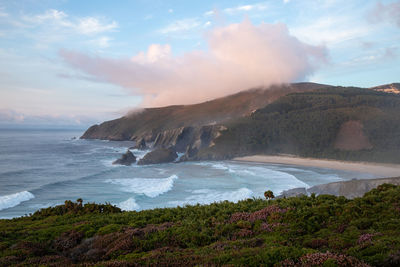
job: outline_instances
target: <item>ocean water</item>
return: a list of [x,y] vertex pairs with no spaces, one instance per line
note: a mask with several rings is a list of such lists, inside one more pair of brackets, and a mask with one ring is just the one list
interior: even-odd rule
[[[255,197],[263,197],[264,190],[272,190],[276,196],[284,190],[299,187],[308,187],[318,184],[355,178],[374,178],[369,174],[349,172],[335,170],[274,164],[245,163],[232,161],[175,163],[144,166],[116,166],[111,163],[135,143],[123,142],[73,139],[82,135],[82,131],[70,130],[22,130],[0,129],[0,218],[12,218],[31,213],[41,208],[62,204],[67,200],[75,200],[81,198],[86,202],[104,203],[109,202],[125,210],[139,210],[160,207],[171,207],[198,204],[204,204],[226,200],[233,201]],[[140,159],[147,152],[131,150]]]

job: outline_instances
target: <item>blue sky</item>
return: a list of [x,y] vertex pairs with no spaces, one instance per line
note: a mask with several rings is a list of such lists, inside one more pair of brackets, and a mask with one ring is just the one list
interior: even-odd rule
[[399,81],[400,73],[399,47],[400,41],[400,1],[322,0],[224,1],[132,1],[2,0],[0,6],[0,124],[48,124],[85,125],[121,116],[133,108],[183,103],[195,103],[249,88],[279,82],[309,81],[337,85],[350,85],[366,87]]

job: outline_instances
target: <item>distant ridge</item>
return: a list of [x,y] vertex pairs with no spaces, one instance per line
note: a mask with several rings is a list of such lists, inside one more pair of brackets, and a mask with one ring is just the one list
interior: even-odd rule
[[233,121],[225,126],[230,130],[225,131],[215,142],[214,146],[202,149],[197,155],[195,159],[221,159],[233,157],[260,154],[272,155],[281,154],[293,154],[301,157],[320,158],[327,158],[343,160],[400,163],[400,95],[362,88],[350,87],[330,87],[312,91],[289,94],[258,110],[251,115],[241,120]]
[[81,138],[86,139],[131,140],[153,148],[171,148],[185,154],[179,160],[215,160],[228,159],[239,156],[259,154],[290,154],[309,157],[384,162],[400,162],[400,94],[396,93],[400,84],[395,83],[368,88],[344,87],[310,83],[297,83],[253,89],[202,103],[191,105],[179,105],[145,109],[114,120],[90,127]]
[[267,88],[257,88],[244,91],[231,95],[202,103],[190,105],[178,105],[154,108],[146,108],[140,112],[135,113],[113,120],[104,122],[99,125],[94,125],[87,130],[81,138],[86,139],[129,140],[136,140],[143,138],[149,142],[153,142],[159,133],[168,130],[191,126],[198,127],[218,124],[228,120],[248,115],[257,109],[261,108],[274,101],[280,97],[290,93],[306,91],[329,87],[328,85],[313,83],[296,83],[292,84],[271,86]]

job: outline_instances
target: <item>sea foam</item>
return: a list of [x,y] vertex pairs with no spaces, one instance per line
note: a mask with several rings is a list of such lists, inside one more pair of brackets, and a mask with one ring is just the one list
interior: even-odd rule
[[174,182],[178,177],[177,175],[173,175],[167,178],[156,179],[144,178],[122,179],[109,179],[105,181],[112,184],[121,185],[121,191],[139,194],[143,194],[149,197],[153,198],[158,196],[171,190],[173,186]]
[[134,198],[130,198],[117,204],[117,207],[121,208],[122,210],[127,211],[139,210],[140,208],[141,207],[137,204],[135,199]]
[[17,206],[18,205],[22,202],[27,201],[34,198],[35,196],[31,193],[27,191],[24,191],[4,196],[0,196],[0,210],[1,210]]
[[215,202],[219,202],[227,200],[230,201],[235,202],[249,198],[253,197],[253,191],[247,188],[240,188],[240,189],[233,191],[228,192],[224,192],[216,190],[208,189],[201,189],[193,190],[191,195],[187,197],[181,201],[172,201],[168,202],[168,204],[176,206],[192,205],[199,204],[209,204]]

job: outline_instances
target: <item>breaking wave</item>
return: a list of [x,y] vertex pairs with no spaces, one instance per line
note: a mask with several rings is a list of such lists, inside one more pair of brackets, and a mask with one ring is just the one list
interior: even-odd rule
[[0,210],[6,209],[9,208],[14,207],[25,201],[27,201],[34,198],[35,196],[31,193],[27,191],[24,191],[4,196],[0,196]]
[[245,199],[253,197],[253,191],[247,188],[241,188],[234,191],[227,192],[223,192],[215,190],[209,189],[200,189],[191,191],[192,194],[181,201],[172,201],[168,202],[168,204],[176,206],[192,205],[199,204],[209,204],[215,202],[219,202],[227,200],[234,202]]
[[134,198],[130,198],[126,200],[125,200],[116,205],[118,207],[125,211],[129,211],[138,210],[140,209],[140,206],[137,204],[135,199]]
[[121,185],[121,191],[139,194],[143,194],[149,197],[153,198],[158,196],[171,190],[173,186],[174,182],[178,177],[177,175],[173,175],[167,178],[156,179],[144,178],[122,179],[109,179],[105,181],[112,184]]

